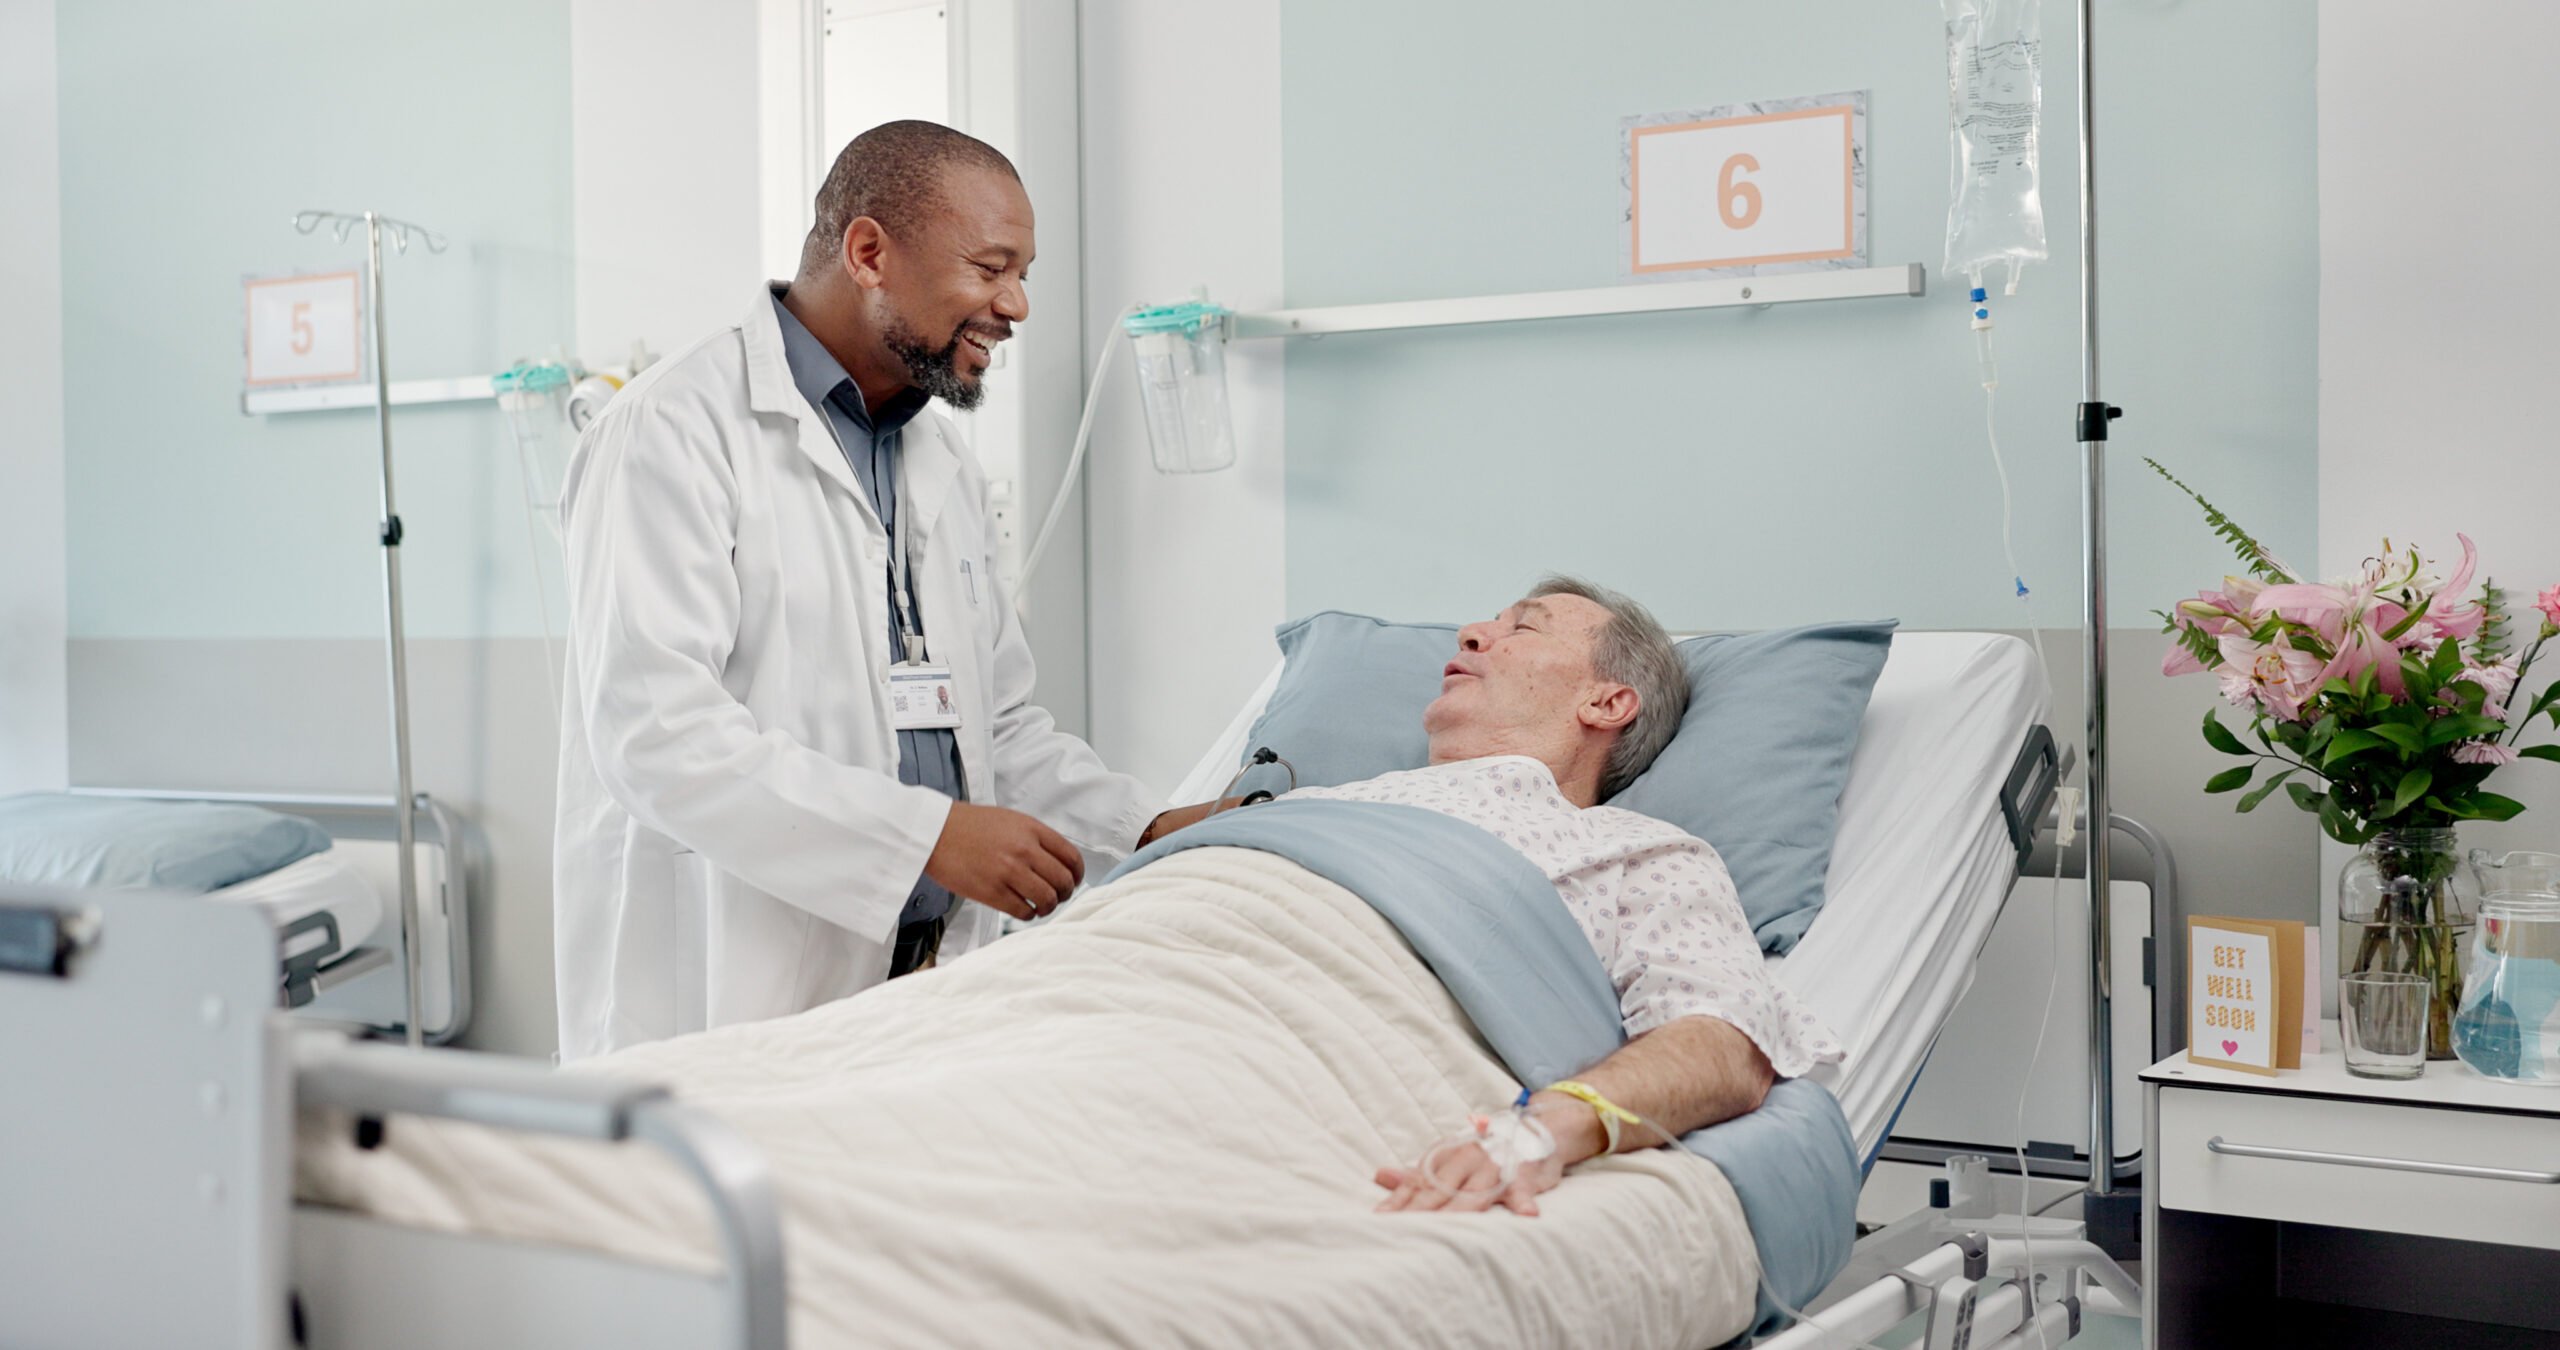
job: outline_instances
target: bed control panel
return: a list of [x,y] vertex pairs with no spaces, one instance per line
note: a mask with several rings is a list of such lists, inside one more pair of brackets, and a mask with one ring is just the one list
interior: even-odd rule
[[2055,740],[2048,728],[2040,724],[2030,728],[2004,785],[2000,801],[2005,826],[2017,850],[2022,871],[2034,845],[2037,830],[2061,779],[2062,771]]

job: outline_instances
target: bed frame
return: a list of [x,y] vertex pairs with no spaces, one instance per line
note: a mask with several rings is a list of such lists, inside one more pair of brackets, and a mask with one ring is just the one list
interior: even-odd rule
[[[493,1056],[362,1042],[275,1009],[277,932],[261,913],[182,896],[0,889],[0,1057],[11,1079],[0,1100],[0,1262],[0,1325],[11,1348],[189,1345],[215,1350],[309,1347],[674,1346],[777,1350],[787,1344],[787,1298],[779,1209],[764,1161],[721,1122],[672,1101],[662,1089]],[[362,1142],[417,1115],[661,1150],[700,1184],[727,1259],[714,1276],[553,1248],[413,1229],[291,1200],[296,1113],[327,1110]]]

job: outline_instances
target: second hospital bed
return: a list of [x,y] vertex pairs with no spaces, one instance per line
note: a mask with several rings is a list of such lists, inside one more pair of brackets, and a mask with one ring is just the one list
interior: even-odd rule
[[[1066,1262],[1062,1254],[1006,1238],[1057,1197],[1023,1174],[939,1177],[917,1200],[945,1207],[928,1222],[892,1221],[875,1201],[901,1184],[879,1161],[896,1123],[844,1120],[844,1134],[758,1138],[769,1179],[720,1132],[649,1124],[652,1100],[582,1074],[453,1075],[374,1059],[350,1075],[343,1056],[307,1054],[300,1101],[372,1115],[439,1114],[502,1129],[654,1139],[691,1166],[705,1200],[640,1151],[626,1172],[567,1163],[565,1186],[548,1173],[561,1155],[472,1143],[403,1194],[336,1187],[337,1206],[306,1201],[293,1207],[290,1276],[314,1344],[463,1345],[545,1329],[553,1343],[616,1344],[638,1331],[661,1343],[775,1344],[786,1283],[792,1329],[813,1344],[869,1325],[880,1272],[952,1298],[944,1327],[954,1344],[1044,1326],[1060,1337],[1107,1335],[1112,1325],[1075,1281],[1036,1277]],[[2021,749],[2041,737],[2044,689],[2023,643],[1981,633],[1899,635],[1864,718],[1842,807],[1825,909],[1775,974],[1833,1026],[1850,1055],[1819,1079],[1839,1097],[1861,1155],[1872,1158],[2009,891],[2036,805],[2017,795]],[[1664,1160],[1620,1159],[1585,1192],[1614,1194],[1578,1219],[1538,1219],[1558,1236],[1578,1222],[1585,1250],[1620,1253],[1622,1261],[1539,1258],[1507,1269],[1543,1273],[1508,1296],[1580,1310],[1636,1309],[1598,1339],[1627,1343],[1716,1344],[1750,1319],[1732,1260],[1750,1253],[1729,1193]],[[1385,1244],[1348,1268],[1325,1254],[1329,1230],[1282,1214],[1244,1212],[1195,1236],[1215,1261],[1168,1273],[1206,1280],[1222,1261],[1243,1271],[1224,1294],[1270,1300],[1260,1325],[1407,1341],[1442,1308],[1432,1261]],[[625,1060],[626,1072],[680,1069],[693,1116],[751,1115],[803,1087],[760,1072],[756,1047],[825,1010],[717,1041],[730,1065],[686,1064],[686,1037]],[[993,1265],[1024,1272],[1004,1308],[960,1296],[981,1286],[954,1273]],[[1072,1197],[1100,1233],[1115,1222],[1107,1184]],[[1494,1216],[1452,1241],[1501,1243],[1522,1226]],[[789,1278],[783,1278],[773,1192],[794,1215]],[[325,1172],[347,1154],[305,1140],[304,1170]],[[1143,1130],[1120,1163],[1135,1179],[1148,1164]],[[785,1047],[794,1059],[851,1052],[814,1042]],[[1239,745],[1218,747],[1204,764],[1234,762]],[[953,1009],[949,1016],[1002,1016],[1002,1008]],[[579,1231],[602,1216],[617,1232]]]

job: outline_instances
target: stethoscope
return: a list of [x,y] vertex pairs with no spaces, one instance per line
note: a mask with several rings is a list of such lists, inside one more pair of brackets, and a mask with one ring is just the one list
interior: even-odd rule
[[[1268,747],[1260,747],[1255,750],[1244,765],[1228,782],[1214,800],[1223,805],[1228,795],[1255,768],[1276,763],[1288,774],[1288,786],[1283,792],[1295,791],[1297,780],[1293,765]],[[1246,795],[1235,804],[1239,807],[1258,804],[1272,800],[1278,795],[1266,789],[1258,789]],[[1220,805],[1210,813],[1232,808]]]

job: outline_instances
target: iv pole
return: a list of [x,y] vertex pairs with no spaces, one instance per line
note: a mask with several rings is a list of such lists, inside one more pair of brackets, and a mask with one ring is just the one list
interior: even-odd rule
[[2079,0],[2076,42],[2081,254],[2082,390],[2075,426],[2082,453],[2084,528],[2086,751],[2086,874],[2091,912],[2089,1062],[2091,1070],[2089,1196],[2101,1199],[2115,1196],[2111,990],[2112,920],[2109,883],[2112,821],[2107,738],[2108,646],[2105,563],[2105,452],[2110,422],[2123,411],[2102,402],[2099,390],[2099,349],[2091,21],[2094,0]]
[[383,294],[383,241],[388,226],[397,252],[405,253],[413,234],[433,253],[445,251],[445,240],[427,228],[368,211],[357,214],[305,209],[294,216],[295,230],[309,235],[326,222],[341,243],[358,223],[366,232],[375,393],[380,450],[380,521],[378,537],[382,546],[390,692],[392,709],[399,900],[405,975],[405,1039],[412,1049],[423,1045],[419,914],[415,870],[415,796],[413,787],[400,552],[403,528],[395,503]]

